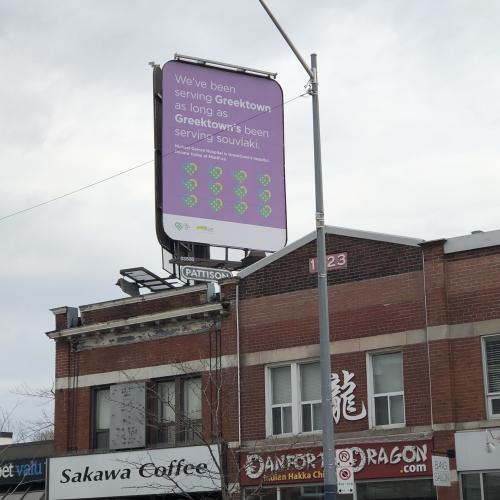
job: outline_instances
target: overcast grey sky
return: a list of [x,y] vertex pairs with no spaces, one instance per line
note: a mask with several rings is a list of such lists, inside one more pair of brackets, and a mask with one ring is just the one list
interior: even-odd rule
[[[499,166],[500,108],[500,3],[496,0],[268,0],[268,4],[307,60],[311,52],[318,53],[326,219],[327,224],[432,239],[500,228]],[[176,52],[275,71],[287,100],[303,93],[308,78],[256,0],[148,0],[1,0],[0,5],[0,218],[153,158],[151,61],[163,64]],[[1,334],[0,407],[13,408],[18,398],[8,391],[23,382],[33,385],[49,384],[53,377],[54,345],[43,333],[54,328],[50,308],[63,305],[76,306],[122,296],[115,284],[120,269],[139,265],[161,272],[161,254],[154,230],[153,169],[151,163],[117,179],[43,207],[0,222],[0,330]],[[304,97],[284,107],[289,242],[314,229],[314,193],[310,97]],[[33,415],[39,410],[26,401],[14,411],[20,419]]]

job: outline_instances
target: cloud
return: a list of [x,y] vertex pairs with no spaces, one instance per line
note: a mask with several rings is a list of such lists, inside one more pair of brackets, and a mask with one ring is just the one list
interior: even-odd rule
[[[295,0],[268,0],[269,5],[307,61],[311,52],[318,52],[326,223],[430,239],[465,234],[474,229],[497,229],[500,208],[497,194],[500,126],[500,70],[497,61],[500,45],[498,30],[500,4],[494,0],[481,2],[418,0],[345,1],[316,0],[313,5]],[[7,0],[0,3],[0,58],[3,67],[0,82],[0,216],[63,194],[153,158],[151,69],[147,62],[164,63],[176,52],[276,71],[287,100],[304,92],[308,77],[257,1],[184,2],[108,0],[18,2]],[[154,231],[153,168],[146,166],[117,179],[0,223],[0,322],[8,356],[3,365],[6,373],[0,395],[18,380],[50,379],[53,372],[53,344],[43,334],[54,327],[50,307],[91,303],[121,296],[115,284],[119,269],[142,265],[161,275],[161,254]],[[310,96],[285,105],[285,125],[289,242],[314,229],[314,179]]]

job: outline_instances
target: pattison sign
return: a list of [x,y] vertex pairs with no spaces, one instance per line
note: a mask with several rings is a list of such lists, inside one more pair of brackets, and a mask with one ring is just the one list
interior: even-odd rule
[[128,496],[137,495],[183,493],[220,490],[221,484],[218,466],[219,458],[217,446],[196,446],[192,447],[134,451],[128,452],[67,457],[51,459],[49,467],[49,500]]

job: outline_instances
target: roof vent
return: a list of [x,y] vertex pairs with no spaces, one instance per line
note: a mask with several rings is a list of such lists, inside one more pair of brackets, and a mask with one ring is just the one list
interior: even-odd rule
[[472,233],[470,234],[477,234],[485,232],[482,230],[474,230],[470,232]]

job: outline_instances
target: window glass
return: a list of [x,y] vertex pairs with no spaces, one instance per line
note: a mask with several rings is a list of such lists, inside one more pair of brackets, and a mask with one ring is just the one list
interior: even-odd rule
[[95,448],[98,449],[108,449],[109,447],[109,431],[107,430],[105,431],[97,431],[95,437]]
[[300,386],[301,384],[300,398],[302,405],[302,432],[308,432],[321,429],[321,390],[320,367],[319,363],[308,363],[299,365],[300,369]]
[[492,413],[495,415],[500,415],[500,398],[498,397],[494,398],[496,399],[492,399],[491,403]]
[[310,405],[303,405],[302,408],[302,423],[303,431],[306,432],[311,431],[313,428],[311,409]]
[[283,433],[289,433],[293,432],[292,421],[292,408],[290,407],[284,407],[282,408],[283,414]]
[[281,411],[282,413],[282,408],[280,407],[276,407],[272,409],[272,433],[275,434],[282,434],[283,432],[281,422],[282,424]]
[[321,386],[319,362],[294,362],[285,366],[267,367],[269,386],[266,390],[270,391],[266,398],[266,419],[267,429],[270,435],[274,435],[316,431],[322,429],[321,400]]
[[462,496],[463,500],[482,500],[481,497],[480,473],[476,473],[472,474],[461,474]]
[[404,416],[404,400],[403,395],[396,395],[394,396],[390,396],[389,401],[390,399],[390,406],[391,424],[402,423],[405,421]]
[[111,421],[111,412],[110,389],[108,388],[95,389],[94,398],[95,405],[94,410],[94,424],[93,445],[95,449],[109,449],[109,437]]
[[500,499],[500,472],[484,472],[483,475],[484,500],[496,500]]
[[158,413],[157,432],[153,438],[158,443],[166,443],[172,446],[198,441],[202,433],[202,382],[200,377],[192,378],[177,377],[171,380],[164,381],[157,383],[158,399]]
[[321,407],[321,403],[319,403],[313,405],[313,429],[316,430],[321,430],[322,428],[322,422]]
[[111,411],[110,398],[110,393],[109,388],[105,389],[101,389],[97,390],[96,395],[96,411],[95,422],[96,428],[101,430],[110,428]]
[[388,399],[385,395],[380,397],[374,397],[375,405],[375,415],[376,425],[387,425],[390,423],[389,418]]
[[291,383],[291,366],[283,366],[285,367],[272,368],[271,372],[272,386],[272,404],[284,404],[292,402]]
[[319,363],[308,363],[300,365],[301,391],[301,397],[302,401],[308,401],[321,400],[321,390],[320,367]]
[[402,375],[403,371],[402,362],[402,353],[386,353],[386,354],[373,355],[372,360],[373,372],[374,392],[378,394],[379,393],[398,392],[403,390],[403,386]]
[[166,381],[158,384],[158,396],[159,412],[159,416],[162,421],[171,422],[175,421],[175,409],[176,405],[175,388],[175,381]]
[[491,340],[486,340],[486,355],[488,371],[487,384],[488,382],[488,392],[500,392],[500,339],[496,338]]
[[436,500],[436,490],[432,483],[431,479],[424,480],[383,481],[360,483],[356,483],[357,500],[404,500],[408,499],[415,500]]
[[197,420],[201,419],[201,378],[197,378],[195,379],[189,379],[184,381],[184,412],[187,418],[193,420]]

